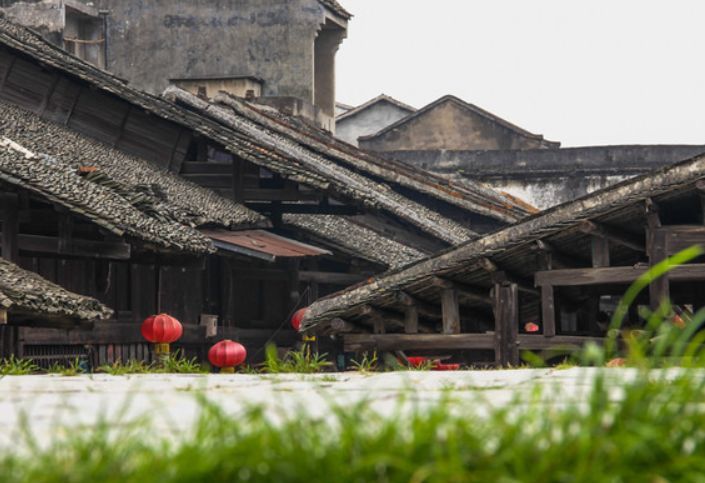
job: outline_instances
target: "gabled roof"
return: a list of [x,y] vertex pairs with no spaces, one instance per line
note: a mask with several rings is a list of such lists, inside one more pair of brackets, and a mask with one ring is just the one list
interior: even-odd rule
[[401,102],[392,97],[385,94],[380,94],[380,95],[356,107],[347,110],[336,118],[336,123],[351,117],[371,107],[380,103],[389,103],[409,113],[416,112],[417,109],[411,106]]
[[580,223],[586,220],[602,221],[606,217],[623,224],[634,217],[633,206],[641,204],[640,212],[644,212],[645,200],[679,190],[691,189],[698,180],[705,179],[705,154],[689,160],[631,179],[550,209],[516,224],[497,231],[482,238],[468,242],[411,265],[375,277],[368,282],[342,291],[317,301],[310,307],[302,326],[303,330],[311,329],[336,317],[354,317],[359,309],[365,305],[382,306],[400,290],[411,294],[433,285],[433,278],[439,276],[450,278],[462,275],[463,279],[473,279],[484,270],[479,263],[481,259],[493,257],[516,261],[518,252],[545,238],[570,233]]
[[249,103],[221,91],[215,98],[214,102],[225,106],[256,123],[308,148],[332,161],[361,173],[374,179],[379,179],[393,186],[396,185],[415,194],[425,195],[471,212],[478,213],[503,222],[513,222],[536,210],[522,202],[517,203],[515,199],[481,184],[468,180],[458,183],[405,163],[380,157],[344,142],[325,131],[313,128],[307,123],[271,108],[254,103]]
[[[260,215],[170,173],[154,168],[151,164],[123,153],[15,106],[0,101],[0,178],[7,183],[29,190],[82,216],[120,236],[124,234],[164,247],[202,253],[214,250],[210,241],[192,227],[207,224],[226,226],[250,225],[264,220]],[[77,172],[81,166],[88,166],[93,172],[82,176]]]
[[109,318],[113,311],[95,299],[70,292],[32,272],[23,269],[7,260],[0,258],[0,307],[10,313],[33,316],[39,319],[46,318],[50,319],[65,318],[86,321]]
[[352,19],[352,14],[343,8],[337,0],[319,0],[319,3],[330,9],[334,13],[347,20]]
[[[230,97],[223,99],[229,104],[211,103],[173,85],[165,90],[164,97],[196,111],[205,118],[217,122],[221,127],[216,136],[231,151],[241,151],[238,147],[243,141],[247,141],[249,151],[254,151],[257,155],[246,154],[248,160],[292,180],[360,203],[370,208],[383,210],[450,244],[457,244],[474,236],[474,232],[432,210],[401,195],[387,185],[348,167],[338,164],[319,151],[310,150],[303,142],[300,131],[294,131],[295,139],[279,131],[292,128],[280,124],[278,129],[272,129],[262,124],[273,122],[250,108],[248,116],[243,115],[239,104]],[[258,122],[253,121],[252,117],[257,117]]]
[[532,133],[503,119],[498,116],[475,105],[464,101],[456,96],[450,95],[446,95],[427,105],[406,117],[386,127],[374,134],[359,137],[360,140],[370,140],[379,137],[412,121],[438,106],[445,103],[450,102],[455,104],[494,123],[498,124],[520,136],[533,140],[540,141],[548,147],[555,148],[560,147],[560,143],[546,140],[542,135]]

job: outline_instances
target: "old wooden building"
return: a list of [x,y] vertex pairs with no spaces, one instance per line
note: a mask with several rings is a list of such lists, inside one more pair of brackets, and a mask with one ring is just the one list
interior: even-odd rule
[[[501,364],[517,364],[520,349],[536,350],[559,345],[578,345],[590,340],[600,342],[617,299],[636,278],[667,257],[694,244],[705,246],[705,156],[699,156],[616,185],[546,211],[518,223],[406,267],[394,270],[312,304],[304,321],[303,331],[337,335],[348,352],[367,350],[451,351],[466,361],[493,360]],[[630,312],[626,325],[641,326],[637,305],[653,306],[670,299],[676,306],[696,310],[703,307],[704,264],[697,260],[676,268],[650,286]],[[527,334],[523,329],[529,321],[541,327],[541,334]]]
[[[227,334],[259,349],[269,339],[289,346],[297,337],[288,327],[288,317],[298,306],[387,269],[400,266],[524,217],[532,207],[473,183],[453,184],[414,168],[369,156],[294,118],[262,106],[256,108],[233,96],[222,95],[211,104],[176,88],[167,92],[167,99],[151,96],[55,47],[27,29],[0,18],[0,109],[5,113],[1,134],[7,139],[7,156],[32,159],[30,177],[25,180],[22,163],[7,162],[7,179],[13,190],[32,191],[34,198],[18,197],[19,235],[50,237],[39,245],[19,244],[19,263],[70,289],[99,298],[115,311],[114,320],[87,333],[33,330],[23,347],[38,346],[45,351],[80,352],[88,342],[96,347],[97,361],[147,356],[136,324],[153,311],[168,311],[188,325],[183,342],[187,349],[202,353],[207,325],[217,321],[220,336]],[[121,209],[91,201],[89,194],[98,191]],[[34,203],[43,203],[36,218]]]

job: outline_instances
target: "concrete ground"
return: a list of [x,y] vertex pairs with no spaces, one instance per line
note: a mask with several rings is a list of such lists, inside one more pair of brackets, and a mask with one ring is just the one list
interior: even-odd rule
[[634,371],[627,369],[603,369],[574,368],[565,370],[545,369],[527,369],[487,371],[432,372],[418,371],[363,374],[350,372],[333,374],[299,375],[176,375],[154,374],[126,376],[113,376],[101,374],[67,377],[58,375],[6,376],[0,379],[0,446],[15,445],[30,431],[40,444],[47,443],[54,437],[89,428],[99,421],[107,421],[116,428],[146,417],[155,425],[156,433],[178,438],[189,433],[201,407],[198,399],[201,394],[235,418],[250,404],[264,405],[273,419],[304,411],[313,416],[326,416],[332,403],[346,407],[367,400],[377,412],[388,415],[437,402],[443,398],[451,398],[459,410],[481,414],[493,407],[524,404],[537,387],[543,388],[540,403],[552,407],[568,403],[581,403],[597,371],[606,371],[610,378],[621,380],[634,376]]

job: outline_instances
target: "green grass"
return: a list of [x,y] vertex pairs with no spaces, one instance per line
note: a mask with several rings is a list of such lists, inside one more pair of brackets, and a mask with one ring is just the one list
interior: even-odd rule
[[317,352],[313,352],[308,344],[304,344],[299,350],[292,350],[288,352],[284,358],[279,358],[276,346],[269,344],[265,350],[265,361],[262,365],[261,371],[272,374],[283,373],[301,373],[303,374],[320,372],[333,364],[326,360],[327,354],[320,354]]
[[75,432],[45,449],[38,448],[25,455],[3,453],[0,457],[0,474],[5,482],[149,482],[223,481],[282,482],[496,482],[623,482],[701,481],[705,472],[705,413],[699,405],[705,403],[704,379],[686,371],[676,378],[662,374],[622,384],[623,394],[618,402],[610,394],[608,380],[598,376],[584,405],[552,410],[538,403],[539,392],[520,404],[494,410],[487,416],[475,416],[476,405],[459,407],[449,392],[447,400],[426,410],[398,411],[394,417],[382,417],[365,403],[352,408],[331,407],[331,419],[324,421],[293,409],[285,422],[272,423],[261,408],[254,407],[232,419],[204,400],[203,413],[192,435],[182,443],[155,443],[147,425],[140,423],[111,437],[108,425],[100,425],[91,431]]
[[0,360],[0,376],[13,375],[26,375],[36,373],[40,368],[30,360],[16,358],[13,354],[8,358]]
[[57,374],[68,377],[78,375],[83,373],[83,369],[81,367],[79,358],[75,358],[75,359],[67,364],[61,364],[57,362],[53,363],[46,371],[50,374]]

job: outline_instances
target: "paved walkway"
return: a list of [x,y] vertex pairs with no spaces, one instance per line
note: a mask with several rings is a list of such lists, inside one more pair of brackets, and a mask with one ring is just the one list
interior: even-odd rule
[[[16,443],[28,429],[42,442],[49,441],[52,437],[93,426],[97,421],[108,421],[116,428],[147,416],[161,434],[170,434],[177,437],[188,433],[199,413],[198,395],[203,394],[229,414],[237,416],[250,404],[264,405],[273,419],[302,410],[314,416],[326,416],[331,404],[346,406],[367,401],[381,414],[393,414],[413,406],[417,408],[450,397],[459,409],[481,413],[489,408],[526,402],[537,387],[542,387],[542,403],[553,406],[569,402],[580,403],[598,369],[573,368],[565,370],[541,369],[490,371],[429,372],[413,371],[369,374],[351,373],[304,375],[169,375],[157,374],[126,376],[99,375],[68,377],[57,375],[7,376],[0,379],[0,446]],[[630,369],[601,369],[619,380],[634,374]]]

